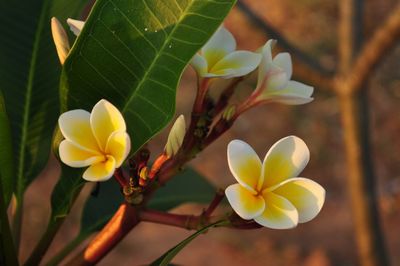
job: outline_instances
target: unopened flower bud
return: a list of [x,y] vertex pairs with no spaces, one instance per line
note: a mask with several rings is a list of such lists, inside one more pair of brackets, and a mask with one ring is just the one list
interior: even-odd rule
[[175,122],[169,134],[167,142],[165,147],[165,151],[166,155],[170,157],[176,154],[180,148],[183,142],[184,137],[186,132],[186,128],[184,116],[180,115]]
[[76,36],[80,36],[79,35],[83,28],[85,23],[85,21],[76,20],[74,19],[69,18],[68,17],[67,22],[70,27],[70,29]]
[[64,63],[68,55],[70,50],[70,46],[67,34],[66,33],[60,22],[57,18],[53,17],[51,20],[51,29],[53,38],[56,48],[59,59],[61,64],[65,64]]

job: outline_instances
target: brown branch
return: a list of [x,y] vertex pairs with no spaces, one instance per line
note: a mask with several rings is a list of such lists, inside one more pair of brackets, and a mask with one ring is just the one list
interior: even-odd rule
[[293,60],[293,76],[301,81],[308,83],[316,88],[316,90],[321,90],[329,92],[333,92],[333,82],[334,78],[333,74],[320,73],[306,63],[294,57]]
[[154,223],[172,226],[183,228],[190,230],[198,230],[208,225],[215,223],[219,221],[226,220],[230,222],[222,226],[224,227],[247,230],[252,229],[258,229],[263,227],[258,224],[253,220],[244,220],[235,214],[228,216],[219,216],[205,217],[204,213],[200,215],[187,215],[175,214],[163,212],[152,210],[145,210],[139,213],[139,217],[141,221]]
[[344,130],[344,137],[348,170],[348,190],[351,202],[354,221],[354,226],[359,255],[360,265],[365,266],[383,266],[388,265],[385,249],[384,241],[380,226],[379,211],[376,196],[376,190],[375,179],[373,171],[373,162],[371,158],[371,151],[369,141],[368,110],[365,92],[361,91],[357,94],[347,94],[339,95],[339,101],[341,109],[342,122]]
[[154,210],[145,210],[139,213],[139,217],[141,221],[154,223],[173,226],[183,228],[190,230],[198,230],[208,225],[216,222],[221,220],[221,217],[206,217],[203,215],[185,215],[168,213]]
[[213,199],[209,205],[207,209],[205,209],[202,215],[205,217],[210,217],[215,210],[224,198],[225,196],[224,190],[220,189],[216,192],[216,193]]
[[[386,253],[384,239],[380,226],[379,211],[376,198],[375,181],[370,145],[368,107],[366,90],[360,90],[368,78],[369,74],[387,49],[392,45],[397,37],[395,33],[400,29],[392,15],[359,54],[354,65],[353,61],[361,44],[361,20],[361,0],[341,0],[340,5],[341,17],[339,25],[339,51],[340,67],[338,76],[335,81],[335,90],[339,98],[343,128],[349,178],[349,192],[354,220],[355,236],[358,248],[360,265],[369,266],[388,265],[388,259]],[[399,16],[398,10],[393,16]],[[391,33],[396,36],[390,38]]]
[[302,51],[289,41],[263,19],[253,11],[242,1],[238,1],[236,6],[254,25],[260,29],[270,38],[276,39],[278,46],[292,54],[294,58],[293,62],[294,64],[294,76],[302,80],[310,83],[320,89],[332,89],[332,81],[333,71],[326,68],[318,61],[314,59]]
[[355,62],[349,78],[349,87],[352,92],[361,89],[373,70],[384,57],[395,45],[399,43],[400,33],[400,5],[398,5],[392,13],[379,29],[376,32],[368,43],[364,47]]

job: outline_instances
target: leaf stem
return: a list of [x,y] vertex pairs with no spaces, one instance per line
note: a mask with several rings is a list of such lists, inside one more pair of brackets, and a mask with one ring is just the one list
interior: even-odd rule
[[224,190],[220,189],[216,192],[216,193],[213,199],[206,210],[203,213],[204,216],[206,217],[210,217],[211,215],[215,210],[224,198],[225,196]]

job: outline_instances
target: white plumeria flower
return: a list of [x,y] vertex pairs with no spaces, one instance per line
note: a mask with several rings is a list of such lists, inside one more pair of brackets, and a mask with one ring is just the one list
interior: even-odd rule
[[242,218],[248,220],[254,219],[254,221],[263,226],[275,229],[287,229],[295,227],[299,223],[303,223],[312,220],[320,211],[323,205],[325,198],[325,190],[317,183],[309,179],[297,177],[309,161],[309,151],[306,145],[300,138],[293,136],[289,136],[280,140],[273,145],[266,155],[263,164],[253,149],[245,142],[238,140],[231,141],[227,151],[229,167],[231,171],[238,183],[229,186],[225,191],[228,201],[236,213]]
[[60,158],[62,162],[69,166],[78,168],[83,167],[88,167],[83,175],[84,179],[90,181],[105,181],[112,177],[116,168],[120,167],[128,155],[130,150],[130,140],[129,136],[126,132],[126,125],[123,116],[116,107],[109,102],[103,99],[98,102],[93,108],[91,113],[81,109],[73,110],[64,113],[60,116],[58,121],[59,127],[65,139],[60,143],[59,150]]
[[67,23],[70,27],[70,29],[76,36],[80,36],[79,35],[83,28],[85,23],[85,21],[76,20],[74,19],[69,18],[67,19]]
[[256,100],[257,102],[264,101],[272,101],[292,105],[298,105],[308,103],[314,99],[311,96],[313,92],[313,87],[304,84],[296,81],[290,80],[292,76],[292,63],[290,53],[279,53],[273,59],[272,54],[272,49],[276,41],[274,40],[270,40],[261,48],[262,58],[258,71],[258,80],[256,89],[253,94],[257,96]]
[[211,38],[203,47],[198,54],[193,57],[191,64],[197,72],[200,77],[208,77],[206,78],[218,77],[228,79],[230,78],[243,76],[254,70],[259,64],[261,60],[261,56],[260,54],[247,51],[235,51],[236,47],[236,42],[233,36],[225,27],[221,26],[214,34]]

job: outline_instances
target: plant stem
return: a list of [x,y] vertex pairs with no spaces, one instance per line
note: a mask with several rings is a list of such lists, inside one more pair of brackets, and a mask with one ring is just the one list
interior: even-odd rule
[[[190,230],[199,229],[203,224],[202,216],[188,215],[184,215],[168,213],[159,211],[151,210],[145,210],[139,213],[139,217],[141,221],[161,224],[166,225],[174,226]],[[220,217],[214,221],[218,221]],[[203,222],[207,223],[206,221]]]
[[204,216],[206,217],[210,217],[211,215],[219,205],[224,198],[225,196],[224,190],[220,189],[216,192],[216,193],[213,199],[206,210],[203,213]]
[[367,113],[364,107],[363,98],[367,95],[358,95],[366,93],[361,90],[359,94],[346,94],[340,95],[340,103],[342,118],[349,176],[348,180],[349,184],[349,191],[354,219],[354,225],[359,256],[360,264],[364,266],[383,266],[388,265],[388,261],[385,250],[383,235],[380,228],[380,219],[378,206],[376,198],[375,183],[375,179],[373,173],[369,141]]

